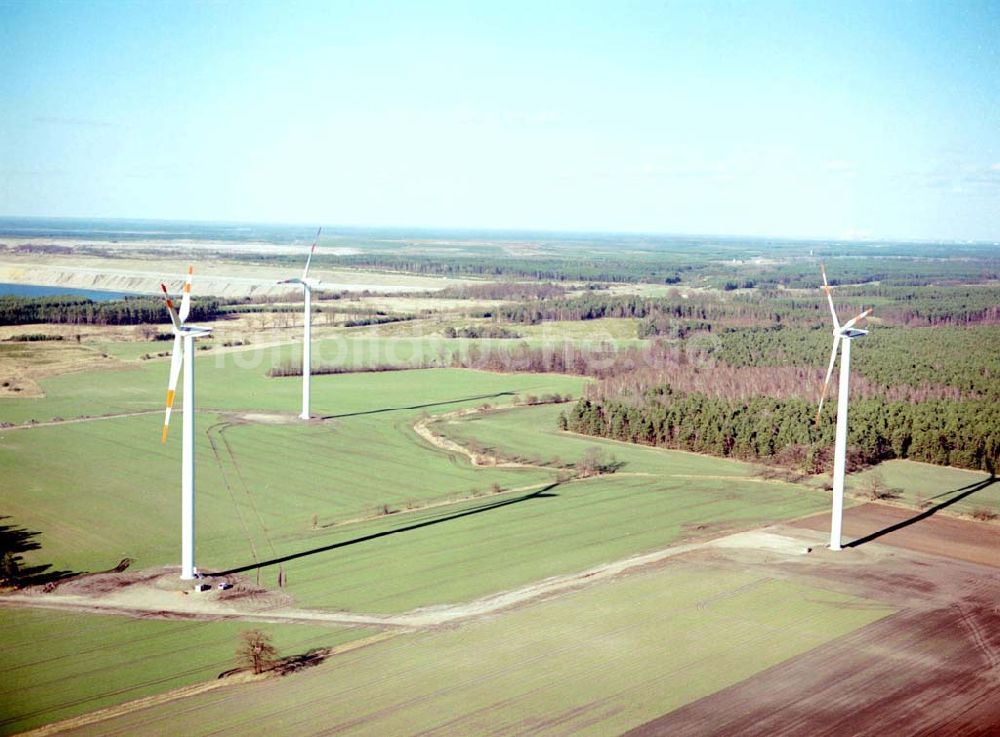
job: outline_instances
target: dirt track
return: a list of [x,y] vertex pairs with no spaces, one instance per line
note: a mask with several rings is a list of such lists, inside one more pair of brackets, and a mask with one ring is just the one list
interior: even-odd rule
[[[238,619],[246,621],[323,624],[412,629],[431,628],[489,614],[608,579],[635,569],[700,549],[717,548],[749,548],[779,551],[787,555],[798,555],[804,552],[806,543],[767,532],[752,531],[735,533],[714,539],[677,545],[647,554],[634,556],[576,573],[550,577],[526,586],[468,602],[422,608],[396,615],[380,615],[294,608],[286,595],[268,591],[249,591],[244,595],[219,597],[215,590],[200,594],[186,594],[177,581],[177,569],[153,571],[99,574],[69,581],[48,593],[32,592],[0,596],[0,605],[23,606],[85,612],[164,618],[207,619]],[[234,591],[241,593],[239,583]]]

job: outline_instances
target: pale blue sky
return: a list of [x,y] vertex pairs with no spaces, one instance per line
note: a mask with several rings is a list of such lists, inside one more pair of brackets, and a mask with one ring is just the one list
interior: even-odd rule
[[1000,2],[506,2],[337,3],[333,2],[0,2],[0,214],[462,227],[485,227],[879,238],[1000,239]]

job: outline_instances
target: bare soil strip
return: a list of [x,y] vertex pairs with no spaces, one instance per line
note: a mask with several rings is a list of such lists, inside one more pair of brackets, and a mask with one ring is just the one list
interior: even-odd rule
[[494,455],[473,451],[457,442],[436,434],[430,429],[429,424],[440,420],[465,416],[482,412],[478,408],[460,410],[419,420],[414,424],[413,428],[416,434],[432,445],[443,450],[465,456],[475,466],[485,466],[507,468],[546,468],[533,464],[517,463],[503,460]]
[[[1000,526],[979,522],[973,522],[939,514],[912,522],[922,513],[915,510],[876,504],[865,504],[845,510],[843,521],[845,545],[870,537],[871,541],[916,551],[1000,568]],[[797,520],[794,526],[820,531],[829,531],[829,513],[824,513]]]

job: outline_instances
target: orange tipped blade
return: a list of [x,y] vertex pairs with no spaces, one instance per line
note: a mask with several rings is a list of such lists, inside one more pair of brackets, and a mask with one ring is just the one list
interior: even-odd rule
[[852,327],[859,321],[865,318],[870,315],[873,311],[872,309],[866,309],[861,313],[850,320],[843,325],[844,329],[848,329]]
[[178,317],[182,324],[187,320],[190,310],[191,293],[193,273],[193,266],[189,266],[187,275],[183,290],[181,306]]
[[171,359],[171,364],[165,403],[165,417],[162,438],[162,442],[166,442],[167,434],[177,385],[182,365],[183,353],[183,341],[179,334],[174,336],[174,344]]
[[828,283],[825,267],[822,263],[821,266],[821,270],[823,282],[822,288],[826,295],[833,321],[835,329],[840,329],[839,323],[834,306],[832,298],[832,290]]
[[179,329],[181,326],[181,321],[178,316],[165,284],[161,283],[161,289],[164,294],[166,305],[171,321],[175,328]]

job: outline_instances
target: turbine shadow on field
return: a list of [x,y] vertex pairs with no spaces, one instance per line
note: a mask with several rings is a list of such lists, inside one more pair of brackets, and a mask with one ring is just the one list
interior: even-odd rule
[[[41,533],[10,524],[0,523],[0,557],[2,561],[0,573],[0,585],[12,585],[23,587],[52,583],[76,576],[79,572],[52,570],[51,564],[43,564],[27,566],[23,564],[22,553],[41,549],[41,545],[36,539]],[[0,516],[0,520],[8,520],[9,516]]]
[[995,474],[991,474],[987,479],[950,491],[939,494],[935,498],[950,494],[955,495],[945,501],[933,506],[914,516],[872,533],[846,544],[845,547],[856,547],[875,540],[883,536],[907,527],[930,517],[936,513],[977,492],[987,488],[998,481]]
[[356,412],[322,416],[321,419],[326,420],[360,416],[396,411],[424,409],[426,408],[443,406],[466,402],[498,398],[506,396],[513,396],[514,392],[507,391],[498,393],[481,395],[410,406],[396,407],[390,407]]
[[229,575],[242,573],[284,563],[293,560],[402,533],[408,532],[495,510],[504,507],[535,499],[549,498],[559,496],[548,492],[560,484],[555,481],[533,492],[510,499],[495,501],[458,512],[444,514],[400,527],[369,534],[319,547],[219,572],[214,575]]

